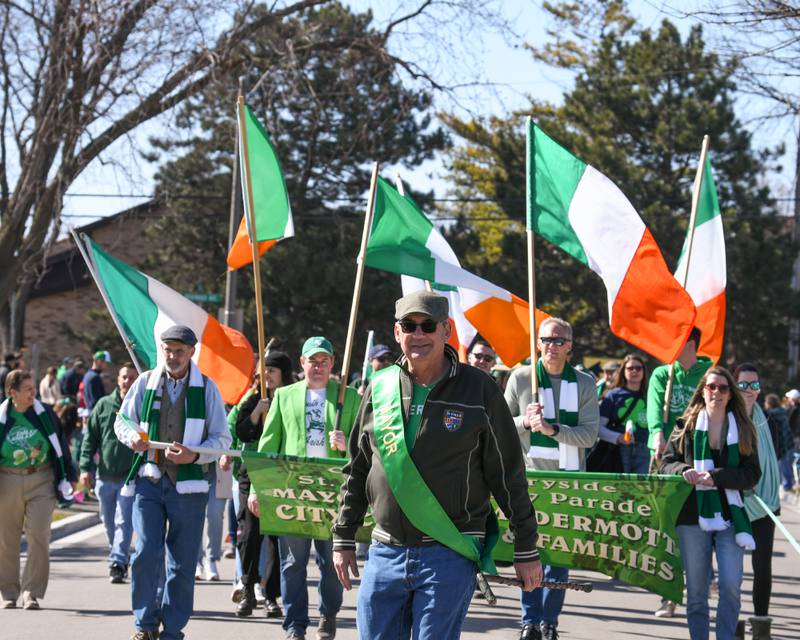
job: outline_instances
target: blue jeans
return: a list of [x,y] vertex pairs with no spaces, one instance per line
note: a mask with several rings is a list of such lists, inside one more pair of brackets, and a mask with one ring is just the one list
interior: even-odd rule
[[697,525],[678,525],[677,530],[686,579],[687,597],[687,619],[691,640],[709,640],[709,608],[708,599],[712,561],[712,550],[716,555],[718,569],[719,599],[716,611],[716,640],[733,640],[740,611],[740,603],[744,550],[735,543],[735,532],[732,526],[724,531],[716,532],[705,532]]
[[281,580],[281,592],[285,610],[283,629],[287,632],[294,631],[303,636],[309,624],[308,603],[307,568],[312,541],[316,552],[316,561],[320,571],[320,579],[318,587],[319,597],[319,611],[322,616],[331,617],[337,615],[341,607],[343,596],[343,588],[337,578],[332,558],[332,542],[287,536],[282,536],[279,541]]
[[[157,631],[160,622],[165,627],[159,637],[164,640],[180,640],[183,636],[182,631],[193,612],[194,572],[197,560],[197,550],[201,541],[205,511],[208,495],[204,493],[190,494],[179,494],[171,480],[165,475],[156,483],[144,478],[137,479],[133,510],[133,528],[137,535],[136,548],[131,560],[131,583],[132,605],[136,628],[145,631]],[[162,599],[158,598],[159,583],[164,570],[166,548],[166,572]]]
[[619,449],[624,473],[648,474],[650,462],[650,452],[647,446],[646,442],[635,442],[629,445],[619,445]]
[[134,496],[120,496],[120,490],[124,484],[124,480],[104,480],[98,477],[95,486],[95,492],[99,500],[101,520],[105,526],[109,547],[109,554],[108,559],[109,565],[116,563],[127,567],[130,559],[130,547],[133,531],[132,512]]
[[779,465],[781,484],[786,491],[791,491],[795,483],[793,465],[795,464],[794,451],[787,451],[779,461]]
[[438,544],[418,547],[395,546],[373,541],[364,570],[358,594],[357,609],[357,627],[359,640],[392,640],[412,637],[416,639],[454,640],[460,637],[461,629],[474,591],[476,570],[474,563],[448,548]]
[[227,498],[216,498],[216,463],[209,467],[208,479],[210,487],[208,495],[207,510],[207,541],[205,549],[205,554],[202,545],[202,536],[198,546],[198,553],[197,564],[201,562],[204,556],[216,562],[220,560],[222,552],[222,535],[224,520],[225,509]]
[[[557,626],[559,616],[563,607],[566,591],[544,588],[539,588],[529,592],[521,591],[522,624],[537,624],[544,622]],[[567,581],[569,572],[568,568],[547,565],[543,566],[544,580],[560,582]]]

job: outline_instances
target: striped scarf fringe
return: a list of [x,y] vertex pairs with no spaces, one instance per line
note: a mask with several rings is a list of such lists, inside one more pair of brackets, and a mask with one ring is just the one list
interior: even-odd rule
[[[722,514],[722,502],[717,487],[695,485],[698,507],[698,523],[703,532],[724,531],[731,526],[731,522],[725,520]],[[724,489],[729,506],[737,545],[747,550],[755,550],[755,542],[752,536],[750,522],[745,511],[742,499],[738,490]],[[711,471],[715,468],[708,436],[708,413],[704,410],[697,415],[693,445],[694,469],[699,473]],[[730,468],[739,466],[740,455],[738,443],[738,427],[733,414],[728,412],[727,455],[725,466]]]
[[[574,369],[569,363],[565,364],[561,377],[561,382],[559,390],[559,413],[556,417],[553,389],[550,379],[540,358],[536,364],[539,383],[539,401],[543,408],[543,416],[546,421],[568,426],[578,426],[578,390],[577,377]],[[563,470],[572,471],[580,469],[580,451],[577,447],[560,443],[555,439],[540,432],[532,432],[529,457],[559,461],[559,468]]]

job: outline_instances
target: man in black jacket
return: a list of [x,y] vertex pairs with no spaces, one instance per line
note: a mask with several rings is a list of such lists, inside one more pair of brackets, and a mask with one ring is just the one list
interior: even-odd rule
[[508,519],[515,538],[515,571],[528,591],[540,585],[542,572],[538,554],[535,513],[528,494],[524,465],[514,423],[500,390],[484,373],[459,363],[455,352],[446,344],[450,333],[447,298],[421,290],[397,300],[394,332],[404,357],[396,364],[373,376],[349,440],[349,461],[344,470],[339,513],[333,528],[334,562],[344,588],[351,589],[350,574],[358,576],[354,538],[369,505],[377,522],[358,598],[357,623],[360,639],[395,636],[408,638],[413,628],[425,638],[458,638],[474,588],[478,566],[487,567],[484,538],[493,514],[489,499],[492,494]]

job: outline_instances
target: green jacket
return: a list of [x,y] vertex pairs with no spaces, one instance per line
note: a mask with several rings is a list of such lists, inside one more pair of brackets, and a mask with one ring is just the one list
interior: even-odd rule
[[666,427],[663,422],[664,396],[669,376],[670,365],[666,364],[658,367],[654,370],[649,381],[647,401],[647,416],[648,428],[650,433],[649,446],[653,450],[653,437],[658,432],[663,432],[665,440],[668,440],[678,418],[682,415],[689,403],[693,394],[706,371],[713,365],[708,357],[698,357],[697,361],[687,372],[677,361],[674,363],[675,371],[668,418]]
[[93,409],[88,422],[87,430],[81,446],[79,466],[81,472],[85,471],[94,473],[95,469],[93,458],[96,452],[100,452],[97,474],[102,480],[124,480],[133,462],[134,452],[118,440],[114,430],[114,425],[121,403],[119,390],[117,387],[112,393],[99,399]]
[[[267,415],[262,436],[259,442],[258,451],[288,455],[306,456],[306,402],[307,384],[304,379],[296,383],[277,389]],[[345,458],[345,452],[331,450],[328,436],[334,425],[337,399],[339,391],[339,383],[330,379],[327,384],[325,410],[325,441],[328,458]],[[341,429],[348,437],[355,420],[362,399],[355,389],[348,387],[345,394],[341,420]]]

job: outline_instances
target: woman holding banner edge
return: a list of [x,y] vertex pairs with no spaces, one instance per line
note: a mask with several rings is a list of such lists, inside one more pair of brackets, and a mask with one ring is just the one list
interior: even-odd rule
[[691,640],[707,640],[709,636],[709,611],[708,598],[713,550],[716,554],[719,573],[719,599],[716,622],[716,640],[733,640],[740,610],[744,550],[755,546],[740,492],[752,488],[759,480],[761,473],[758,460],[756,432],[734,378],[725,368],[714,366],[704,375],[670,438],[660,464],[660,473],[680,475],[695,488],[688,497],[677,519],[677,529],[687,585],[687,618]]

